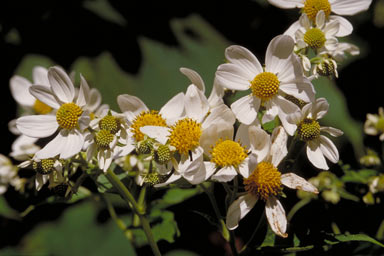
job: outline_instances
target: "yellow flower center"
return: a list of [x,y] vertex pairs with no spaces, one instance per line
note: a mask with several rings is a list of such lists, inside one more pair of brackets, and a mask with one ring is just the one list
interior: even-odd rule
[[171,127],[171,132],[169,136],[171,146],[174,146],[179,153],[187,155],[189,151],[193,149],[199,145],[200,138],[202,131],[201,124],[189,118],[185,118],[181,120]]
[[35,161],[33,162],[32,166],[35,171],[43,175],[44,175],[48,174],[52,172],[54,168],[54,163],[55,163],[54,159],[49,158],[47,159],[43,159],[40,161],[39,162]]
[[170,146],[164,145],[159,145],[157,149],[153,152],[153,156],[155,161],[160,164],[164,164],[168,163],[171,159],[172,157],[172,153],[169,147]]
[[272,164],[268,162],[262,162],[257,165],[256,169],[252,172],[250,176],[243,181],[246,191],[251,194],[266,201],[270,196],[276,196],[280,193],[282,188],[281,179],[281,174],[276,167]]
[[163,127],[167,126],[166,122],[158,112],[159,111],[150,110],[152,111],[144,111],[140,113],[141,114],[137,116],[133,122],[133,123],[130,128],[137,142],[138,142],[144,139],[144,135],[140,130],[141,127],[148,126],[163,126]]
[[97,145],[98,146],[103,149],[109,149],[109,144],[113,141],[114,137],[114,136],[110,131],[106,130],[101,130],[97,132],[95,136],[95,141]]
[[102,130],[107,130],[111,132],[109,133],[116,134],[120,129],[120,120],[111,115],[106,115],[106,116],[102,118],[99,122],[99,128]]
[[297,132],[301,140],[306,142],[319,138],[320,134],[320,125],[317,121],[310,118],[306,118],[298,124]]
[[315,22],[317,13],[321,10],[323,10],[326,18],[328,18],[331,12],[331,6],[328,0],[306,0],[302,11],[306,14],[311,21]]
[[251,85],[250,87],[252,91],[252,95],[257,97],[265,101],[269,100],[270,99],[278,93],[279,85],[280,83],[276,75],[270,72],[263,72],[259,74],[251,81]]
[[62,105],[61,105],[56,114],[56,119],[60,127],[66,129],[72,129],[76,127],[78,123],[78,120],[82,113],[82,109],[80,107],[73,103],[66,103]]
[[284,98],[288,100],[296,105],[301,109],[307,104],[305,101],[298,99],[295,97],[291,95],[286,95]]
[[324,33],[318,28],[313,28],[308,30],[307,30],[305,34],[304,35],[304,42],[308,44],[311,47],[315,49],[318,49],[324,46],[326,39]]
[[36,99],[33,106],[33,110],[38,114],[40,114],[42,115],[50,113],[52,110],[52,108],[44,103]]
[[211,152],[212,157],[211,158],[211,162],[215,163],[217,166],[222,167],[229,166],[238,167],[238,165],[242,163],[247,156],[247,152],[245,148],[240,143],[232,141],[233,140],[224,140],[220,139],[213,148]]

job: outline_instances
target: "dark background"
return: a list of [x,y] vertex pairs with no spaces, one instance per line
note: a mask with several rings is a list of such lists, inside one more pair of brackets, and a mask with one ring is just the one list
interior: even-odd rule
[[[177,17],[185,17],[193,13],[198,13],[230,41],[248,48],[257,56],[264,56],[268,43],[278,32],[283,33],[288,26],[298,18],[298,10],[282,10],[267,4],[259,4],[263,1],[129,1],[117,0],[108,2],[126,19],[126,25],[122,26],[104,19],[84,7],[84,0],[51,1],[52,0],[28,1],[15,0],[0,2],[0,56],[1,68],[0,77],[2,106],[1,137],[1,153],[7,155],[15,138],[8,130],[7,123],[16,116],[16,105],[9,91],[9,81],[23,57],[28,54],[38,54],[47,56],[66,69],[80,56],[96,56],[105,51],[110,51],[122,69],[131,74],[137,73],[141,63],[141,53],[137,41],[140,35],[177,47],[178,43],[169,26],[170,19]],[[373,22],[374,6],[378,2],[374,0],[368,12],[347,18],[354,26],[353,38],[364,44],[364,49],[361,56],[340,70],[337,85],[345,95],[351,116],[361,122],[365,121],[366,113],[377,113],[378,107],[383,105],[382,61],[384,57],[384,44],[383,29],[376,26]],[[18,228],[19,232],[1,239],[0,245],[4,246],[17,244],[22,234],[37,223],[10,224],[2,222],[3,226],[0,235],[4,236],[3,228]],[[205,246],[213,246],[212,241],[204,237],[191,237],[187,235],[178,240],[186,248],[199,251],[193,244],[188,244],[188,239],[193,239]],[[189,230],[195,228],[194,223],[184,221],[189,218],[199,222],[199,218],[192,214],[177,220],[181,230]],[[215,237],[214,229],[207,225],[201,225],[196,232],[207,233]],[[16,44],[9,41],[7,36],[11,30],[16,30],[19,38]],[[205,197],[191,200],[190,205],[203,203],[210,207]],[[40,218],[55,218],[55,213],[45,213]],[[12,200],[13,195],[11,190],[6,197]],[[361,226],[355,223],[357,232]],[[347,162],[354,159],[343,159]],[[348,157],[354,154],[344,154]],[[263,209],[258,209],[256,215]],[[377,140],[371,142],[377,144]],[[338,216],[342,219],[346,216]],[[175,211],[181,210],[176,207]]]

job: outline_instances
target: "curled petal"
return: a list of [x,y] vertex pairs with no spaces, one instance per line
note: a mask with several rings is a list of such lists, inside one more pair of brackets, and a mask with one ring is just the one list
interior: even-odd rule
[[228,209],[226,219],[226,225],[229,230],[233,230],[237,228],[240,220],[246,216],[249,212],[255,205],[257,201],[257,198],[250,194],[247,194],[240,197],[232,203]]
[[307,181],[303,178],[293,173],[287,173],[281,175],[281,180],[282,184],[292,189],[299,189],[307,192],[311,192],[317,194],[318,192],[317,188],[309,182]]

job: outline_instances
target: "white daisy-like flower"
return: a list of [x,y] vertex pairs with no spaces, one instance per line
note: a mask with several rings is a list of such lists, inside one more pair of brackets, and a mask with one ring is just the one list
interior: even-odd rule
[[47,114],[53,111],[51,107],[35,98],[30,92],[29,90],[32,84],[38,84],[45,87],[49,88],[50,86],[48,79],[48,71],[45,67],[37,66],[33,68],[32,73],[33,82],[32,83],[24,77],[18,75],[14,75],[10,80],[10,90],[13,97],[18,104],[22,107],[24,111],[30,114]]
[[[373,0],[268,0],[268,2],[277,7],[285,9],[296,8],[301,8],[303,13],[307,15],[311,21],[315,22],[317,13],[322,10],[325,14],[325,18],[330,21],[337,20],[340,24],[340,29],[337,36],[345,36],[351,34],[353,30],[352,24],[347,20],[339,15],[351,16],[368,9],[372,1]],[[292,26],[299,26],[297,22]],[[331,13],[339,14],[337,15],[331,15]]]
[[128,126],[124,115],[113,112],[110,110],[106,110],[104,114],[100,117],[91,121],[90,127],[92,131],[86,135],[84,147],[87,153],[87,160],[90,161],[95,154],[97,157],[99,168],[106,172],[114,159],[119,158],[130,153],[135,148],[129,139],[127,134]]
[[293,189],[298,189],[314,193],[318,193],[317,188],[304,179],[293,173],[289,173],[281,174],[277,167],[281,161],[287,154],[286,144],[287,140],[287,135],[282,127],[278,127],[273,131],[271,138],[265,131],[253,125],[252,129],[259,134],[261,141],[266,141],[263,146],[261,151],[263,154],[259,156],[255,162],[249,165],[251,173],[248,178],[243,181],[246,194],[242,195],[232,203],[228,209],[226,219],[226,226],[230,231],[237,228],[241,219],[245,217],[260,199],[265,202],[265,211],[267,219],[271,228],[274,233],[284,238],[288,236],[286,232],[287,226],[287,220],[284,209],[278,198],[278,197],[284,186]]
[[40,146],[36,145],[37,138],[35,138],[23,135],[19,135],[16,139],[12,144],[11,149],[11,151],[9,155],[10,156],[16,160],[20,161],[24,161],[32,157],[35,153],[41,149]]
[[255,56],[250,51],[243,47],[239,46],[231,46],[226,49],[225,56],[229,62],[219,66],[216,72],[216,78],[218,83],[225,88],[232,90],[244,91],[251,90],[251,94],[243,97],[232,103],[231,108],[237,119],[242,123],[249,125],[257,120],[257,114],[261,106],[265,107],[266,111],[262,118],[262,123],[272,121],[277,115],[287,131],[291,136],[296,128],[296,124],[290,124],[287,120],[288,115],[298,110],[297,106],[283,97],[290,95],[298,99],[308,102],[314,100],[315,94],[314,88],[309,79],[304,76],[302,67],[299,58],[293,53],[294,41],[290,36],[284,35],[279,35],[270,42],[267,49],[265,61],[265,67],[263,67]]
[[69,158],[80,152],[84,143],[84,139],[83,132],[88,126],[90,119],[88,112],[82,109],[87,105],[89,94],[89,88],[85,79],[81,76],[80,90],[76,98],[75,88],[71,80],[64,70],[58,67],[51,67],[48,71],[48,79],[51,86],[35,85],[31,86],[30,93],[40,101],[51,107],[56,111],[56,115],[35,115],[25,116],[18,118],[16,124],[19,131],[23,134],[31,137],[40,138],[48,137],[59,131],[57,135],[35,155],[39,159],[43,159],[58,156],[64,159]]
[[336,61],[339,62],[341,62],[345,60],[347,54],[354,56],[358,55],[360,54],[360,50],[356,45],[344,42],[339,42],[334,50],[327,53],[328,54]]
[[2,154],[0,154],[0,195],[4,194],[7,190],[9,185],[12,185],[17,182],[16,180],[20,179],[17,174],[18,172],[18,168],[12,164],[12,161],[7,157]]
[[309,47],[313,49],[317,52],[321,52],[324,53],[332,51],[336,49],[338,43],[338,39],[336,37],[340,27],[339,22],[337,21],[326,22],[325,15],[323,11],[319,11],[316,16],[316,25],[312,25],[307,15],[303,13],[299,20],[300,27],[295,31],[290,29],[284,33],[291,36],[296,39],[296,45],[298,49],[301,49]]
[[321,132],[326,132],[330,135],[336,137],[340,136],[344,133],[338,129],[330,127],[322,127],[317,120],[321,119],[328,111],[329,105],[325,98],[318,98],[316,102],[305,105],[300,112],[288,117],[297,124],[297,135],[300,140],[306,142],[306,153],[309,160],[314,166],[320,169],[328,170],[329,169],[326,158],[333,163],[337,163],[339,159],[339,154],[337,149],[333,142],[327,137],[321,134]]
[[183,72],[190,79],[192,83],[188,88],[183,98],[184,102],[180,106],[185,106],[184,115],[167,126],[146,126],[139,129],[149,137],[154,139],[162,145],[169,148],[170,151],[174,151],[178,153],[180,157],[179,161],[172,157],[171,161],[174,171],[166,182],[156,185],[159,186],[164,186],[182,178],[184,178],[192,184],[198,184],[208,179],[212,174],[214,170],[212,169],[207,170],[203,162],[203,156],[204,150],[200,143],[209,139],[209,135],[206,131],[210,129],[215,125],[222,122],[232,125],[235,123],[235,118],[231,110],[223,104],[219,104],[215,106],[211,107],[201,87],[203,83],[201,77],[195,72]]
[[382,141],[384,141],[384,111],[383,107],[379,107],[378,112],[378,114],[372,114],[368,113],[366,116],[366,120],[364,124],[364,132],[369,135],[374,135],[372,136],[380,135],[379,138]]

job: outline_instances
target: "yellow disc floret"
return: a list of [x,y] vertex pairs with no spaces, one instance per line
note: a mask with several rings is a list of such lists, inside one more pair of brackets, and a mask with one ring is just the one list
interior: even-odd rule
[[278,93],[279,85],[280,83],[276,75],[270,72],[263,72],[259,74],[251,81],[251,85],[250,87],[252,91],[252,95],[257,97],[265,101],[269,100],[270,99]]
[[306,14],[311,21],[315,22],[317,13],[321,10],[324,11],[325,17],[328,18],[331,12],[331,6],[328,0],[306,0],[302,11]]
[[305,119],[301,121],[298,125],[297,130],[299,137],[301,140],[306,142],[309,141],[319,138],[320,134],[320,125],[317,121],[310,118],[305,118]]
[[40,114],[42,115],[50,113],[52,110],[52,108],[44,103],[36,99],[33,106],[33,110],[38,114]]
[[97,132],[95,136],[95,141],[97,145],[98,146],[103,149],[109,149],[109,146],[112,141],[113,141],[114,137],[114,136],[110,131],[106,130],[101,130]]
[[244,182],[245,190],[249,193],[253,195],[266,201],[269,197],[273,196],[277,196],[281,191],[282,187],[281,180],[281,174],[278,170],[272,163],[268,162],[260,162],[255,169],[248,178],[245,178],[243,182]]
[[163,126],[163,127],[167,126],[165,119],[157,112],[159,111],[150,110],[152,111],[144,111],[139,114],[135,119],[132,124],[130,128],[137,142],[138,142],[144,139],[144,135],[140,130],[141,127],[148,126]]
[[314,49],[318,49],[324,46],[326,39],[324,33],[318,28],[312,28],[308,30],[307,30],[305,34],[304,35],[304,42]]
[[201,124],[189,118],[185,118],[181,120],[171,127],[171,132],[169,136],[170,144],[175,147],[177,151],[181,154],[187,155],[190,150],[192,150],[200,144],[200,138],[202,131]]
[[238,167],[239,164],[242,163],[247,156],[247,152],[245,148],[240,143],[230,140],[224,140],[220,139],[213,148],[211,152],[212,157],[211,158],[211,162],[215,163],[217,166],[222,167],[229,166]]
[[51,173],[54,169],[55,160],[51,158],[47,158],[49,159],[41,159],[41,161],[34,161],[32,165],[33,169],[37,172],[43,175],[45,175]]
[[73,103],[66,103],[62,105],[61,105],[56,114],[56,119],[60,127],[64,129],[72,129],[78,126],[78,120],[82,113],[82,109],[80,107]]
[[120,129],[120,120],[115,117],[111,115],[106,115],[106,116],[102,118],[99,122],[99,128],[103,130],[107,130],[111,132],[112,134],[116,134]]

